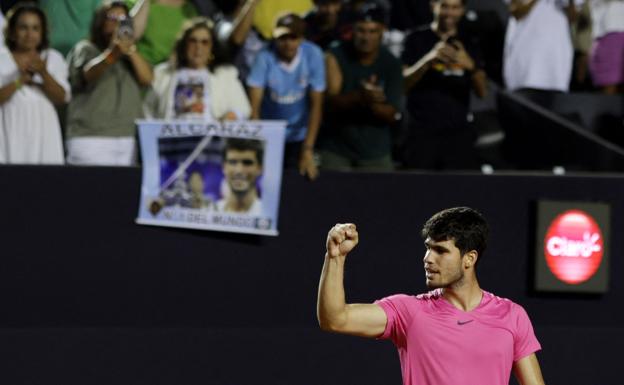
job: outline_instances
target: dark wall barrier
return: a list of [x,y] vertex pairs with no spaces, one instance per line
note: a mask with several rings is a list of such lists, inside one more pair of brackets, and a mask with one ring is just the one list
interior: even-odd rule
[[[618,103],[624,103],[624,98],[582,94],[565,94],[541,91],[512,92],[500,90],[498,94],[497,102],[500,122],[505,132],[504,156],[517,169],[550,170],[555,166],[563,166],[570,170],[583,171],[624,171],[624,149],[618,137],[622,137],[622,111]],[[603,106],[600,101],[606,101]],[[573,109],[578,113],[572,114]]]
[[[0,276],[0,384],[313,384],[334,385],[401,384],[397,354],[389,343],[324,334],[316,328],[315,301],[327,230],[337,221],[353,221],[360,227],[361,243],[348,260],[346,283],[349,301],[370,301],[395,292],[419,293],[425,290],[422,266],[423,248],[419,228],[432,213],[449,206],[468,205],[480,209],[490,221],[492,232],[489,248],[479,268],[481,287],[524,305],[530,315],[545,350],[539,356],[548,384],[620,385],[619,348],[624,342],[623,238],[624,179],[620,177],[562,177],[515,175],[351,174],[325,173],[313,184],[294,174],[285,174],[280,215],[280,236],[276,238],[136,226],[133,221],[137,211],[140,177],[139,169],[0,167],[0,233],[3,237]],[[533,251],[533,204],[537,199],[596,201],[612,204],[611,276],[609,292],[603,296],[538,295],[530,292],[530,261]]]

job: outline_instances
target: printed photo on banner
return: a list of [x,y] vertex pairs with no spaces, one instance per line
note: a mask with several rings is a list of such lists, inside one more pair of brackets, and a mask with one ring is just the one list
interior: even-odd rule
[[265,121],[200,123],[188,121],[138,121],[143,165],[143,179],[141,201],[137,223],[141,224],[273,235],[277,235],[277,217],[278,213],[285,126],[284,122]]

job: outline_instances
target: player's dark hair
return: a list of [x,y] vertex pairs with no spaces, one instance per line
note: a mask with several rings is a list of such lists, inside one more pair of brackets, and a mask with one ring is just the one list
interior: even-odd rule
[[421,234],[423,239],[430,238],[437,242],[449,240],[453,240],[456,246],[460,251],[462,255],[470,251],[475,250],[478,254],[477,263],[481,258],[486,249],[489,230],[487,222],[481,213],[469,207],[456,207],[443,210],[433,215],[424,225]]
[[236,138],[227,138],[223,151],[223,158],[225,162],[227,151],[231,150],[242,151],[254,151],[255,153],[258,164],[262,166],[263,164],[264,149],[263,142],[259,140]]

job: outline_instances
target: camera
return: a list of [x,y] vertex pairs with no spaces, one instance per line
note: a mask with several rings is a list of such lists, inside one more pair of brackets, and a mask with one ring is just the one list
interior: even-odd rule
[[128,17],[121,19],[118,26],[117,33],[118,38],[123,39],[132,39],[134,36],[134,29],[133,22],[132,18]]

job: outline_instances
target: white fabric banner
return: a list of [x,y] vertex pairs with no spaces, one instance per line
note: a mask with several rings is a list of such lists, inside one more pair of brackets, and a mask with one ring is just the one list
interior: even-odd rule
[[143,168],[143,175],[139,213],[136,221],[140,224],[268,235],[278,236],[277,227],[286,123],[282,121],[251,121],[217,122],[143,120],[138,122]]

